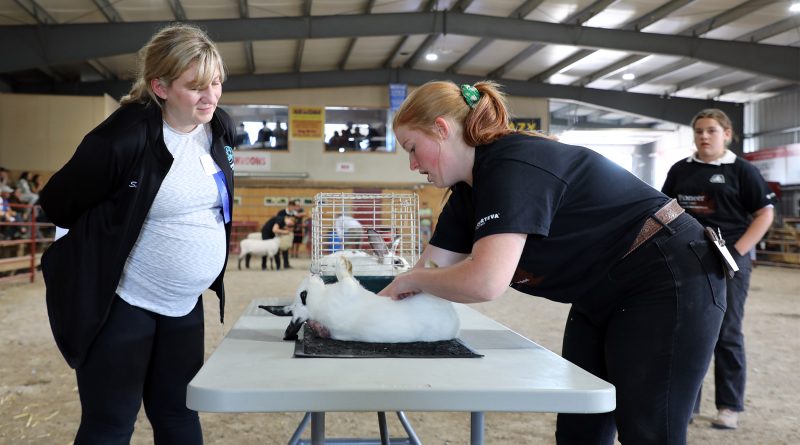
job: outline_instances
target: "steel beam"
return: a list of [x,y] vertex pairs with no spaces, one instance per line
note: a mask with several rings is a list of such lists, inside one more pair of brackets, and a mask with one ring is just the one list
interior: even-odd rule
[[[635,31],[639,31],[664,18],[668,15],[696,0],[673,0],[643,15],[624,24],[620,29]],[[547,81],[550,77],[571,65],[596,52],[596,50],[581,50],[566,58],[544,71],[529,79],[532,81]]]
[[[539,43],[533,43],[510,59],[501,66],[490,72],[489,77],[502,77],[508,72],[547,46]],[[616,0],[595,0],[594,2],[583,9],[565,18],[561,23],[581,25],[600,12]]]
[[[470,36],[486,36],[498,39],[524,40],[592,48],[607,48],[643,54],[658,54],[684,56],[746,71],[800,83],[800,48],[744,42],[598,28],[467,14],[449,13],[447,17],[447,32]],[[0,26],[0,41],[9,42],[0,47],[0,72],[16,71],[35,67],[136,52],[164,22],[102,23],[39,26]],[[194,22],[206,29],[217,42],[253,40],[324,38],[444,33],[444,12],[418,12],[382,14],[206,20]]]
[[114,7],[108,0],[94,0],[95,4],[108,21],[113,23],[122,22],[124,21],[118,11]]
[[[678,33],[679,36],[696,37],[727,24],[755,11],[759,8],[769,4],[776,2],[780,0],[748,0],[734,7],[708,19],[700,23],[684,29]],[[605,76],[609,72],[607,67],[597,71],[574,82],[573,85],[585,85]],[[690,53],[688,54],[671,54],[674,55],[680,55],[699,60],[707,60],[722,65],[727,65],[727,64]],[[734,68],[750,71],[746,66],[739,66]],[[635,81],[630,88],[633,88],[643,82]],[[641,60],[641,56],[637,59],[633,58],[630,59],[636,61]],[[736,57],[736,54],[728,54],[732,57]],[[659,51],[653,51],[655,54]]]
[[[500,83],[506,93],[513,96],[563,99],[586,103],[605,108],[686,125],[699,109],[714,107],[722,109],[734,120],[734,128],[742,128],[744,104],[706,100],[660,96],[649,94],[625,92],[501,79],[493,79]],[[428,81],[446,78],[439,72],[402,69],[378,69],[374,70],[358,70],[271,74],[230,76],[223,86],[223,91],[247,91],[358,86],[368,85],[387,85],[391,83],[405,83],[411,85],[420,85]],[[107,93],[115,97],[123,96],[130,89],[130,83],[125,81],[110,81],[66,84],[55,85],[56,91],[63,94],[100,94]],[[477,76],[451,75],[446,77],[456,83],[473,83],[485,79]]]

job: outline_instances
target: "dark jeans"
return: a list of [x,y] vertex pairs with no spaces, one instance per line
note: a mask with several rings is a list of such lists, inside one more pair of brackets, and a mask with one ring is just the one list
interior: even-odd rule
[[182,317],[167,317],[130,305],[120,298],[115,296],[108,319],[95,340],[83,365],[76,370],[82,412],[80,425],[74,445],[93,444],[113,445],[129,444],[138,412],[143,400],[147,416],[152,426],[155,444],[178,444],[195,445],[203,442],[198,413],[186,408],[186,392],[188,384],[203,364],[204,344],[203,309],[201,298],[190,313]]
[[[722,324],[714,353],[715,395],[715,403],[717,409],[727,408],[736,411],[744,411],[744,396],[746,381],[746,359],[743,328],[744,309],[749,287],[752,270],[752,262],[749,254],[740,255],[732,248],[730,250],[739,268],[734,277],[727,282],[727,309]],[[700,390],[695,407],[695,413],[699,412],[702,395]]]
[[692,217],[684,214],[633,253],[615,265],[604,282],[586,299],[573,305],[566,324],[562,355],[587,371],[614,384],[616,389],[617,408],[614,412],[602,414],[558,414],[556,436],[558,444],[612,444],[618,429],[621,444],[685,444],[688,423],[696,395],[707,369],[725,309],[725,281],[720,261],[704,237],[701,226]]

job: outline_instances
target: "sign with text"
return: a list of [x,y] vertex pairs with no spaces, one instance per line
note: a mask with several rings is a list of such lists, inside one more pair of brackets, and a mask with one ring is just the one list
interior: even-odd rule
[[541,124],[541,118],[512,118],[510,121],[509,126],[513,129],[520,131],[542,131]]
[[353,173],[355,170],[354,164],[351,162],[340,162],[336,164],[336,170],[337,172],[348,173]]
[[325,111],[324,107],[314,106],[289,106],[290,138],[298,140],[324,140],[324,133]]
[[271,154],[263,151],[235,150],[234,153],[234,173],[249,173],[266,172],[271,171]]

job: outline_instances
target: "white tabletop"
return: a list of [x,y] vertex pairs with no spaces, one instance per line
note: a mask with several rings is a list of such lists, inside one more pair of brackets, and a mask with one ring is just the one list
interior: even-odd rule
[[481,412],[485,411],[589,413],[609,412],[615,409],[615,389],[612,385],[586,372],[557,355],[465,305],[457,305],[461,323],[460,339],[485,357],[479,358],[436,358],[432,359],[364,358],[294,358],[294,342],[281,340],[290,318],[274,316],[256,306],[260,304],[285,304],[288,300],[265,299],[253,301],[188,386],[187,407],[204,412],[455,411]]

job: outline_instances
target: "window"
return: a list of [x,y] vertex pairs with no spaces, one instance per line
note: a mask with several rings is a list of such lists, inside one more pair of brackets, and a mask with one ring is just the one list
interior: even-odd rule
[[281,105],[227,105],[221,107],[230,115],[237,125],[236,148],[240,150],[262,149],[271,150],[288,150],[288,107]]
[[384,109],[375,109],[340,107],[326,107],[325,114],[325,151],[330,152],[395,152],[394,140],[388,128],[388,111]]

